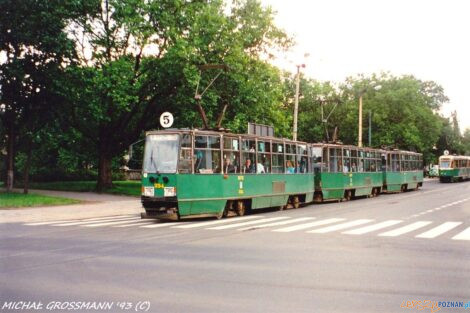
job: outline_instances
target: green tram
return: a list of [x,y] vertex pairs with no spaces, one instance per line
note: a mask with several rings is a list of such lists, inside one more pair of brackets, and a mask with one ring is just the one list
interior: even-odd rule
[[278,207],[282,209],[287,206],[298,207],[301,203],[312,202],[314,192],[314,177],[311,154],[307,143],[297,142],[271,137],[262,137],[254,135],[243,135],[201,130],[166,130],[147,132],[145,148],[142,181],[142,203],[146,211],[145,217],[171,218],[175,215],[179,218],[213,216],[220,218],[232,211],[241,216],[247,211],[270,207]]
[[202,130],[176,129],[175,130],[153,131],[147,132],[144,155],[142,182],[142,203],[146,212],[142,217],[152,217],[164,219],[173,218],[213,217],[221,218],[229,214],[245,215],[246,211],[272,207],[283,208],[296,208],[305,203],[328,200],[347,200],[359,196],[375,196],[384,191],[402,191],[416,188],[422,185],[422,171],[419,171],[422,158],[420,154],[403,151],[391,151],[334,144],[312,144],[280,138]]
[[439,157],[439,176],[440,182],[451,182],[462,181],[470,178],[470,156],[444,155]]

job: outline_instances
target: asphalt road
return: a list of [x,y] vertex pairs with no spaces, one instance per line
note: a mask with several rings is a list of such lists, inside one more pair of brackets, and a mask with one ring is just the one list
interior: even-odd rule
[[[447,184],[429,181],[420,190],[368,199],[358,199],[348,202],[311,205],[298,209],[279,212],[265,211],[242,218],[234,218],[218,221],[211,219],[173,223],[159,223],[138,219],[136,214],[80,219],[72,218],[54,222],[17,222],[0,222],[0,307],[11,301],[41,301],[45,312],[52,301],[59,301],[64,307],[72,302],[107,302],[113,305],[111,312],[131,311],[118,307],[124,302],[150,312],[411,312],[418,309],[401,308],[403,301],[420,300],[469,302],[470,298],[470,182]],[[440,312],[466,312],[463,308],[441,308]],[[422,312],[432,312],[427,308]]]

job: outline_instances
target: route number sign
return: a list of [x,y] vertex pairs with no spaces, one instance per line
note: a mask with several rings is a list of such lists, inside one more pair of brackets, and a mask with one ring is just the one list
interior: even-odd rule
[[174,121],[174,119],[173,115],[169,112],[165,112],[161,114],[160,119],[160,124],[163,128],[167,128],[171,127]]

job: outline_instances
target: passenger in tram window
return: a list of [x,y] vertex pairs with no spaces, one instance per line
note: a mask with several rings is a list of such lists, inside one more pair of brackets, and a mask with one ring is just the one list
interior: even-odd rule
[[198,173],[199,173],[203,163],[204,154],[202,150],[195,150],[195,157],[196,159],[194,163],[195,168],[195,172]]
[[357,169],[356,162],[353,161],[352,163],[351,170],[352,168],[352,172],[357,172]]
[[291,160],[287,160],[286,163],[286,173],[290,174],[294,174],[295,173],[295,169],[293,165]]
[[349,169],[347,165],[345,164],[343,167],[343,173],[348,173],[349,171]]
[[299,173],[306,173],[307,171],[307,159],[306,157],[302,157],[300,161],[300,164],[298,165],[299,171]]
[[[342,172],[342,164],[341,159],[338,159],[337,162],[337,172]],[[340,157],[341,156],[337,157],[340,158]]]
[[224,173],[235,173],[236,171],[236,169],[231,163],[230,157],[229,159],[228,157],[224,159]]
[[364,163],[363,159],[360,159],[359,162],[358,172],[363,172],[364,170]]
[[253,165],[252,166],[251,161],[250,159],[246,159],[245,164],[243,168],[243,173],[255,173],[255,169]]
[[263,164],[259,163],[257,163],[256,170],[257,173],[265,173],[265,168],[264,168]]

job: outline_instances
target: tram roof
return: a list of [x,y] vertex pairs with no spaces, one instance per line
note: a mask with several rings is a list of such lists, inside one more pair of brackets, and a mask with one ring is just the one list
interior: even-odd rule
[[439,157],[439,159],[443,159],[460,160],[470,160],[470,156],[454,155],[443,155]]
[[257,138],[265,140],[269,140],[281,142],[288,142],[292,144],[303,144],[308,145],[309,143],[301,141],[293,141],[292,139],[276,137],[256,135],[254,134],[242,134],[223,131],[207,130],[193,129],[169,129],[165,130],[157,130],[147,131],[145,135],[159,134],[166,133],[170,134],[177,133],[195,133],[207,135],[219,135],[236,137],[240,136],[244,138]]
[[197,129],[181,128],[183,129],[175,128],[169,128],[171,129],[159,130],[155,130],[147,131],[145,135],[159,134],[166,133],[170,134],[179,133],[198,133],[208,135],[238,136],[246,138],[258,138],[268,140],[283,142],[287,142],[291,144],[301,144],[310,145],[316,147],[325,147],[323,146],[334,147],[352,149],[360,149],[366,151],[375,151],[383,153],[396,153],[412,155],[423,155],[420,153],[396,149],[390,150],[378,148],[364,147],[360,148],[356,146],[352,145],[347,145],[336,143],[327,143],[323,142],[315,143],[309,143],[301,141],[294,141],[290,139],[286,138],[273,137],[269,136],[263,136],[252,134],[239,134],[226,131],[207,130]]

